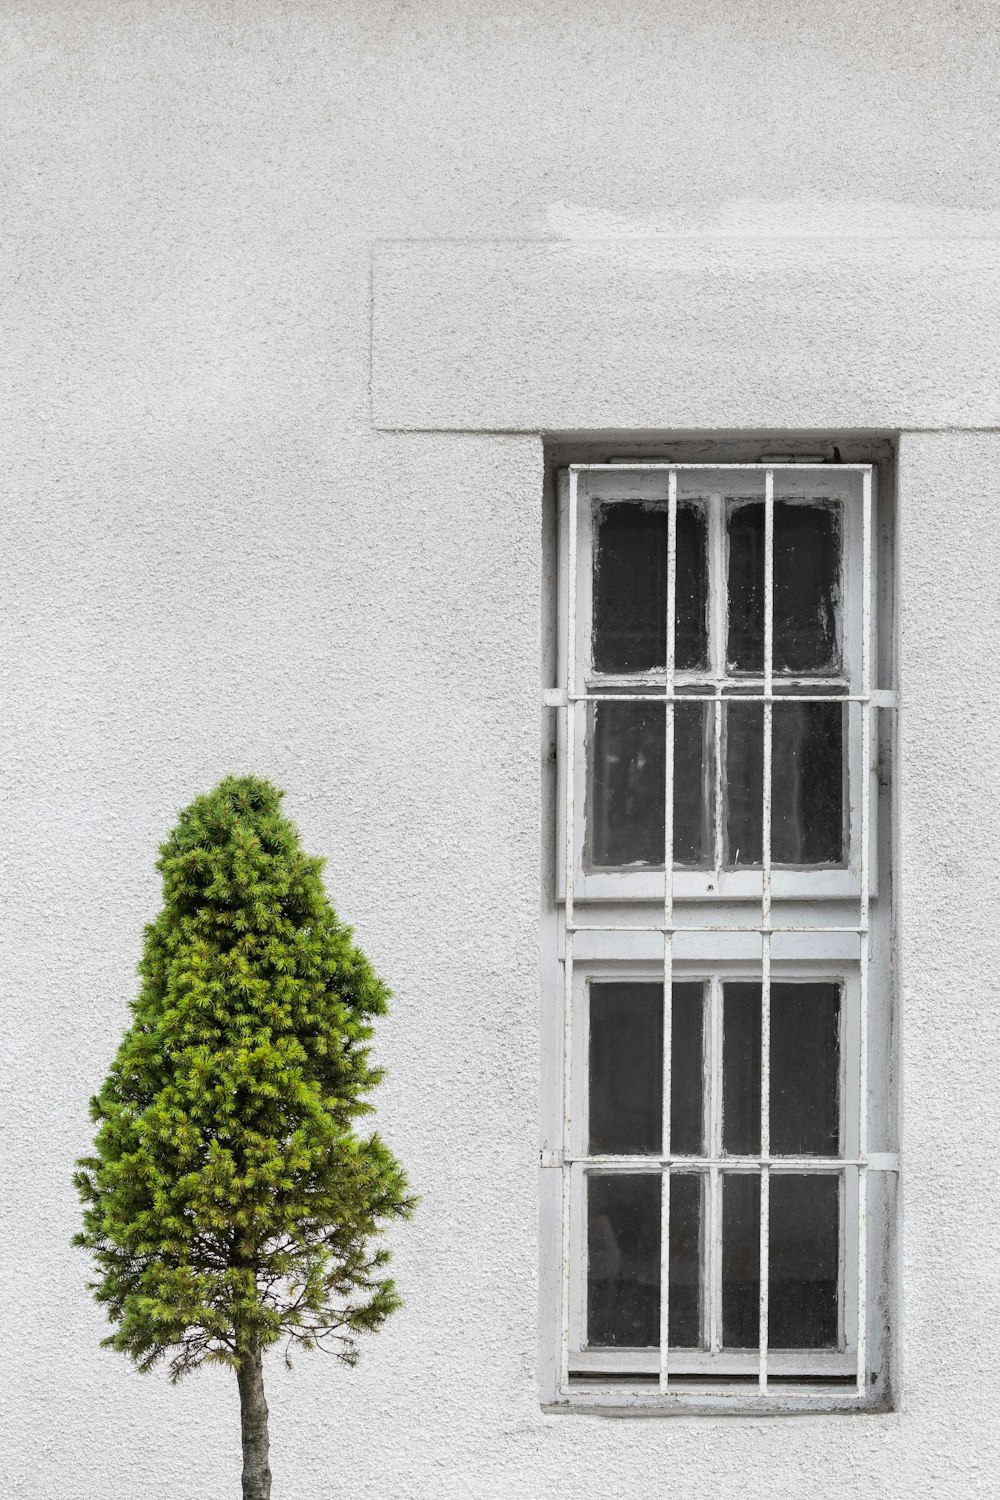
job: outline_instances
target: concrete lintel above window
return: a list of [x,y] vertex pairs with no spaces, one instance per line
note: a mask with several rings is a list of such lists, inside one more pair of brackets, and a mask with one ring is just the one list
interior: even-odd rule
[[714,429],[722,413],[733,428],[898,429],[1000,426],[1000,243],[981,239],[671,238],[572,241],[388,242],[374,247],[372,417],[379,428],[519,431]]

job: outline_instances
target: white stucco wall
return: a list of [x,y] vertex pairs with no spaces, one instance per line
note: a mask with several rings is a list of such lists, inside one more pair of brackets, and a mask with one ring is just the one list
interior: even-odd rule
[[[238,1418],[232,1380],[214,1371],[172,1388],[97,1350],[103,1320],[86,1296],[69,1171],[90,1137],[86,1108],[122,1029],[144,922],[159,902],[153,855],[179,807],[230,770],[257,770],[284,785],[309,847],[326,854],[332,895],[397,993],[379,1050],[390,1071],[380,1120],[424,1200],[397,1243],[404,1309],[349,1373],[316,1356],[269,1377],[276,1496],[543,1500],[709,1494],[728,1500],[991,1495],[1000,1454],[996,1352],[1000,1339],[996,878],[1000,531],[996,284],[1000,230],[1000,67],[992,3],[614,3],[345,0],[111,5],[15,0],[0,15],[4,171],[0,551],[2,778],[2,1217],[4,1494],[28,1500],[221,1500],[237,1491]],[[900,437],[901,879],[903,1130],[901,1367],[898,1411],[859,1418],[618,1420],[543,1415],[536,1377],[539,801],[538,683],[542,440],[529,430],[760,426],[913,428]],[[790,308],[782,385],[756,342],[781,299],[760,262],[820,265],[821,319]],[[700,362],[697,322],[683,322],[688,365],[657,365],[651,333],[670,332],[670,296],[693,275],[711,310]],[[810,365],[858,346],[858,362],[826,400]],[[582,286],[600,312],[588,347],[571,297]],[[635,330],[639,374],[629,375],[622,328]],[[491,257],[506,269],[492,284],[468,273]],[[719,350],[729,346],[743,381],[726,380]],[[372,275],[386,243],[395,280]],[[601,396],[602,343],[616,376]],[[565,360],[587,349],[578,386]],[[456,264],[454,308],[439,294]]]

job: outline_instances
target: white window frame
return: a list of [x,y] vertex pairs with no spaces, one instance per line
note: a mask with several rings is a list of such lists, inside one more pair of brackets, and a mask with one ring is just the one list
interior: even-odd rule
[[[787,1411],[881,1405],[886,1401],[884,1287],[870,1285],[869,1265],[888,1241],[892,1194],[871,1192],[870,1173],[886,1183],[899,1166],[892,1150],[871,1150],[872,1120],[878,1147],[890,1141],[885,1070],[889,1052],[888,959],[882,939],[873,950],[872,927],[888,932],[888,913],[878,911],[877,710],[894,708],[894,693],[877,686],[878,514],[873,464],[718,463],[571,464],[558,475],[558,682],[543,698],[558,713],[556,931],[546,978],[546,1039],[542,1181],[543,1397],[554,1408]],[[842,1180],[840,1338],[835,1350],[768,1350],[766,1273],[761,1275],[760,1349],[721,1350],[717,1293],[720,1174],[739,1163],[723,1157],[712,1125],[703,1159],[672,1158],[669,1148],[669,1003],[664,1006],[664,1146],[660,1158],[586,1157],[587,987],[593,979],[659,978],[669,996],[670,977],[703,979],[711,985],[714,1017],[725,977],[762,981],[762,1099],[768,1099],[770,980],[830,978],[842,985],[842,1131],[839,1157],[790,1160],[770,1157],[765,1110],[760,1155],[746,1166],[761,1178],[761,1267],[768,1257],[768,1189],[771,1171],[838,1172]],[[724,519],[727,500],[761,499],[765,506],[765,665],[761,678],[738,680],[763,700],[765,729],[764,844],[762,869],[724,870],[715,835],[715,869],[588,870],[584,864],[588,698],[595,688],[634,687],[639,676],[663,705],[670,775],[674,689],[700,683],[716,702],[716,797],[720,775],[718,706],[725,680]],[[842,500],[843,536],[842,621],[845,634],[841,693],[815,695],[847,700],[846,769],[847,859],[843,868],[781,869],[770,865],[770,707],[796,679],[777,676],[772,660],[774,502],[785,497]],[[597,1163],[602,1170],[660,1171],[662,1184],[661,1344],[653,1350],[587,1350],[585,1335],[586,1249],[584,1177]],[[667,668],[615,679],[590,671],[593,515],[602,501],[654,499],[668,506]],[[667,1342],[669,1182],[672,1169],[698,1170],[708,1181],[704,1229],[709,1309],[707,1351],[670,1350]],[[708,499],[712,575],[709,673],[676,672],[672,661],[677,507],[690,495]],[[672,847],[672,800],[668,783],[665,798],[665,842]],[[874,970],[880,997],[874,1028],[869,995]],[[878,1058],[878,1084],[869,1079],[869,1055]],[[718,1109],[718,1078],[709,1087]]]

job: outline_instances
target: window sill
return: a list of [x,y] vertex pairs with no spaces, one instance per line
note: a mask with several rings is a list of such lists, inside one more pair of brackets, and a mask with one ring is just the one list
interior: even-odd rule
[[786,1417],[828,1415],[835,1416],[885,1414],[895,1409],[890,1392],[879,1388],[861,1396],[854,1387],[832,1387],[821,1383],[772,1388],[764,1395],[757,1389],[733,1386],[709,1390],[693,1381],[687,1389],[679,1379],[677,1387],[664,1394],[655,1389],[645,1391],[632,1384],[603,1384],[597,1389],[573,1383],[563,1396],[541,1402],[541,1410],[548,1415],[584,1415],[598,1417]]

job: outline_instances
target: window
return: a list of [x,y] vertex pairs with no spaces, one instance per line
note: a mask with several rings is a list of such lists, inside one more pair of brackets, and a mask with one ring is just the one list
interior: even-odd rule
[[577,463],[560,472],[558,685],[544,695],[557,717],[557,840],[552,953],[546,976],[550,1076],[542,1157],[546,1397],[554,1403],[625,1408],[793,1410],[884,1404],[889,1393],[888,1264],[893,1191],[887,805],[877,769],[889,764],[888,525],[880,526],[875,463],[662,464]]

